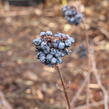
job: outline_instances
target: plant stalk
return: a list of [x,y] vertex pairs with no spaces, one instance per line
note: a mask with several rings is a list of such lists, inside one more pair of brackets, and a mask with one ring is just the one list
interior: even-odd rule
[[67,92],[65,86],[64,80],[61,72],[58,65],[55,65],[55,67],[59,75],[59,79],[60,78],[63,89],[64,95],[67,103],[68,109],[71,109],[70,104],[70,103]]
[[[90,70],[91,65],[90,56],[90,47],[89,40],[89,36],[87,32],[87,31],[84,20],[83,19],[83,23],[84,33],[86,37],[86,42],[87,48],[88,62],[88,73],[92,72]],[[89,98],[90,94],[90,90],[88,86],[90,83],[90,74],[88,74],[87,79],[88,77],[87,86],[87,100],[86,101],[87,105],[87,109],[91,108],[89,106],[90,100],[90,96]]]

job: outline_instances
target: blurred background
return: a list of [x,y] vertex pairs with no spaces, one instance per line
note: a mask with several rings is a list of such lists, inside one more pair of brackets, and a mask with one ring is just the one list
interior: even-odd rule
[[[67,88],[70,100],[72,100],[76,93],[80,88],[86,77],[87,72],[92,68],[88,69],[85,39],[84,29],[82,23],[80,26],[76,26],[68,24],[66,20],[63,17],[60,9],[63,5],[68,4],[73,5],[77,4],[78,8],[84,13],[85,19],[86,31],[89,36],[91,44],[93,42],[94,46],[97,68],[99,74],[101,78],[101,82],[108,92],[109,90],[109,66],[108,68],[109,62],[109,0],[79,0],[81,1],[75,0],[0,0],[0,109],[65,109],[66,104],[64,98],[63,94],[61,90],[61,84],[57,72],[54,68],[43,65],[36,59],[35,53],[35,49],[32,44],[32,40],[37,37],[38,37],[40,32],[50,30],[54,32],[54,33],[59,32],[65,33],[70,35],[76,39],[76,43],[71,47],[72,53],[64,58],[64,62],[60,65],[60,69],[63,74]],[[101,90],[96,81],[95,77],[92,74],[90,77],[90,102],[98,102],[98,103],[95,107],[91,107],[88,109],[104,109],[103,103],[103,95]],[[78,109],[87,109],[81,106],[86,105],[86,100],[87,96],[86,95],[87,91],[86,89],[87,85],[86,85],[78,98],[75,103],[75,107],[81,107]],[[99,102],[102,102],[100,105]]]

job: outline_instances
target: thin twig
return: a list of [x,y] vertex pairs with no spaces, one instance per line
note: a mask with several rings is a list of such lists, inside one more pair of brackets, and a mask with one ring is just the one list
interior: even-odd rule
[[[100,100],[102,101],[91,103],[88,105],[91,107],[97,107],[97,108],[98,109],[98,106],[103,105],[104,104],[104,100]],[[81,106],[75,107],[75,109],[86,109],[87,105],[83,105]],[[109,104],[109,101],[108,102]]]
[[[89,53],[90,53],[89,48],[90,47],[89,42],[89,35],[87,34],[86,27],[83,19],[83,25],[84,33],[86,37],[87,53],[88,55],[88,74],[85,81],[84,82],[81,87],[78,91],[77,94],[76,94],[71,102],[71,104],[75,104],[73,103],[75,102],[77,98],[80,94],[84,87],[87,81],[87,102],[86,100],[87,105],[87,109],[89,108],[89,104],[90,100],[89,94],[90,90],[88,86],[90,83],[90,72],[91,74],[90,67],[91,65]],[[79,1],[81,0],[77,0]]]
[[104,109],[108,109],[108,94],[105,88],[102,84],[100,78],[100,77],[97,70],[96,65],[95,56],[94,58],[95,54],[94,56],[94,51],[93,46],[90,46],[91,55],[90,56],[91,61],[92,65],[92,71],[97,81],[97,82],[101,89],[104,95]]
[[[89,108],[90,98],[90,93],[89,95],[90,90],[88,86],[89,86],[90,82],[90,74],[88,74],[88,75],[87,79],[88,77],[87,84],[87,100],[86,101],[87,105],[87,109]],[[88,71],[88,73],[89,73],[89,72]]]
[[98,27],[97,29],[105,36],[106,36],[107,39],[109,39],[109,33],[106,29],[102,27]]
[[[95,61],[95,57],[94,57],[94,50],[93,47],[90,46],[88,41],[89,41],[89,36],[88,36],[87,32],[85,32],[86,33],[87,50],[88,50],[88,60],[89,60],[89,66],[92,67],[91,71],[92,70],[93,73],[95,77],[99,86],[99,85],[104,95],[104,107],[105,107],[105,109],[108,109],[108,95],[106,89],[104,87],[101,82],[101,84],[100,77],[99,78],[98,72],[96,67],[96,61]],[[89,104],[88,102],[90,101],[87,101],[87,105]],[[84,24],[84,27],[86,29],[85,24]],[[88,91],[90,91],[88,90]],[[84,22],[83,22],[84,23]],[[90,68],[89,68],[90,69]]]
[[29,10],[28,11],[26,10],[22,11],[20,11],[18,12],[14,11],[10,12],[11,11],[5,12],[6,11],[1,11],[0,18],[9,17],[24,16],[32,15],[32,14],[36,15],[35,11],[31,12],[33,11]]
[[[90,56],[90,48],[89,50],[90,46],[89,41],[89,36],[86,30],[87,30],[85,24],[84,19],[83,22],[84,33],[86,37],[86,42],[87,48],[88,62],[88,73],[91,72],[90,69],[91,65]],[[86,101],[87,105],[87,109],[89,108],[90,96],[89,98],[90,95],[89,94],[90,90],[88,86],[90,83],[90,75],[88,75],[87,79],[88,77],[87,84],[87,100]]]
[[74,106],[75,102],[84,88],[87,83],[88,80],[87,76],[89,76],[90,75],[90,71],[89,74],[87,71],[88,75],[86,76],[86,78],[82,84],[74,97],[71,102],[71,105]]
[[71,109],[70,104],[70,103],[66,89],[64,82],[64,80],[61,72],[60,71],[59,66],[57,64],[55,67],[59,75],[59,77],[61,81],[64,93],[65,97],[68,107],[68,109]]
[[0,109],[14,109],[12,107],[9,103],[5,98],[3,93],[0,91]]

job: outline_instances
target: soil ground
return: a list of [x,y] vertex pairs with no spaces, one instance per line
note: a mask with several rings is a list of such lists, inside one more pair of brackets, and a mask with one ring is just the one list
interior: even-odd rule
[[[54,5],[47,7],[43,7],[40,5],[36,7],[19,7],[11,6],[9,10],[4,9],[1,5],[0,12],[0,70],[0,89],[4,94],[7,101],[12,105],[13,109],[65,109],[66,104],[64,98],[63,94],[61,90],[61,84],[57,72],[54,68],[46,66],[40,63],[36,58],[34,53],[35,49],[32,44],[32,40],[37,37],[38,37],[40,32],[43,31],[52,30],[54,33],[57,32],[67,33],[76,39],[76,43],[70,48],[74,51],[63,59],[63,64],[59,65],[61,71],[65,80],[68,91],[70,97],[70,101],[75,95],[75,94],[82,84],[86,77],[88,70],[89,72],[88,65],[87,56],[81,57],[75,52],[79,45],[84,44],[82,45],[86,46],[85,41],[84,29],[82,24],[78,27],[68,24],[66,20],[62,16],[59,5]],[[108,68],[109,60],[109,14],[108,1],[104,0],[100,2],[89,3],[86,7],[85,15],[86,17],[85,21],[87,29],[86,31],[89,36],[91,44],[93,42],[94,46],[97,68],[99,74],[101,78],[101,81],[104,87],[109,91],[109,66]],[[96,83],[95,77],[91,74],[91,83],[90,81],[91,89],[91,99],[90,97],[91,102],[94,102],[103,100],[103,96],[102,92]],[[74,106],[80,106],[86,104],[86,93],[87,91],[85,87]],[[104,109],[103,104],[95,107],[89,109]]]

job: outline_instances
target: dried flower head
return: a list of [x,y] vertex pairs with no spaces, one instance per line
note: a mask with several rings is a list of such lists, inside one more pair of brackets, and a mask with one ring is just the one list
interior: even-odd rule
[[39,61],[46,65],[49,65],[50,66],[62,63],[61,57],[62,57],[69,54],[69,52],[68,48],[75,42],[74,38],[73,38],[66,34],[60,33],[53,34],[51,31],[46,31],[48,32],[42,32],[40,33],[40,37],[33,40],[33,44],[35,45],[36,49],[37,59],[41,60]]

